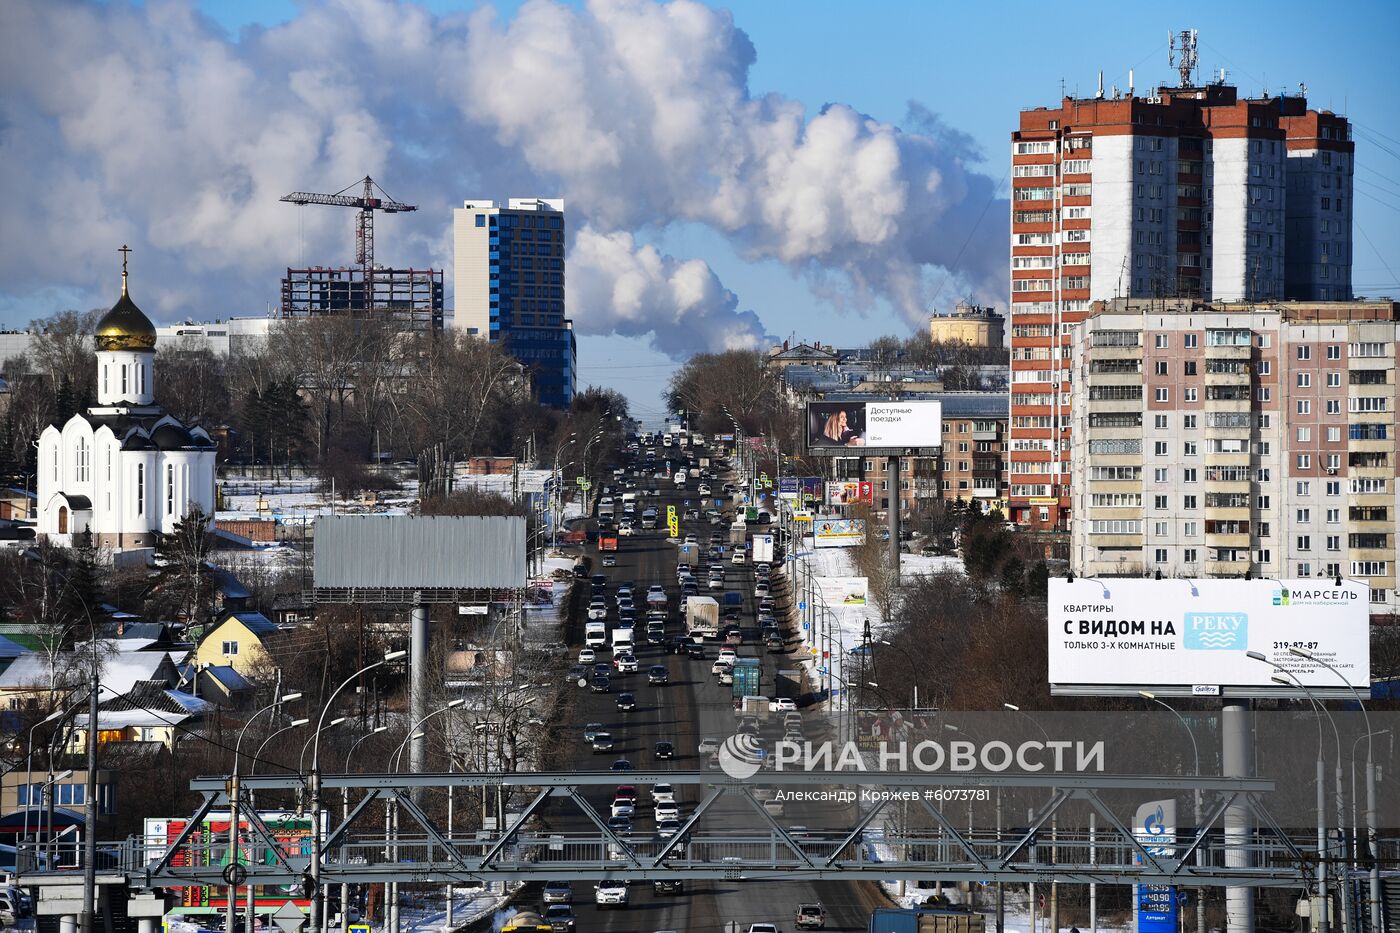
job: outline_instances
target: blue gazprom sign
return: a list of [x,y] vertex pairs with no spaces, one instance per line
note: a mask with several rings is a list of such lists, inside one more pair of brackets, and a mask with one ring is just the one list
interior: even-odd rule
[[1248,615],[1241,612],[1188,612],[1183,617],[1184,637],[1184,648],[1188,650],[1246,650],[1248,645]]

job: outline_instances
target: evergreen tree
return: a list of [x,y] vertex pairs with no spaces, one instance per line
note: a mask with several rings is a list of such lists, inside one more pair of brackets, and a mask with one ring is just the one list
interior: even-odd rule
[[156,535],[155,558],[157,570],[154,588],[156,603],[163,608],[183,614],[194,634],[207,622],[214,603],[214,584],[212,571],[207,562],[212,546],[212,537],[209,531],[211,517],[198,505],[192,503],[187,515],[174,526],[171,532]]

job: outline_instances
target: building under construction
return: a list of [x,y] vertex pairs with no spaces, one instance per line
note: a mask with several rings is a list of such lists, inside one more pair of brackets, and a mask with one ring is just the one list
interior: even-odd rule
[[374,213],[379,212],[391,214],[417,211],[417,206],[394,200],[368,175],[353,185],[332,194],[296,191],[280,199],[303,207],[309,204],[356,209],[355,267],[327,267],[289,268],[281,286],[281,317],[300,318],[333,315],[358,316],[387,315],[412,330],[442,330],[444,323],[444,298],[443,271],[430,269],[397,269],[378,266],[374,260]]
[[307,268],[289,268],[281,283],[281,316],[285,318],[302,318],[329,315],[350,315],[355,316],[386,315],[414,330],[441,330],[444,325],[444,282],[442,270],[376,268],[370,273],[360,267],[311,267]]

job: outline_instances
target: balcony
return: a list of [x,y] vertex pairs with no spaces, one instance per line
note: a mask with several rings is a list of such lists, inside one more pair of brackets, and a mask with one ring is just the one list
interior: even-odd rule
[[1001,435],[1001,430],[994,428],[990,430],[974,430],[972,436],[974,441],[996,441],[1000,439]]

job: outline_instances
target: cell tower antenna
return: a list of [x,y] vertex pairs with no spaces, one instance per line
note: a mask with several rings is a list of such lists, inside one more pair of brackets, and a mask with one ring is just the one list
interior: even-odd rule
[[1198,65],[1197,42],[1197,30],[1183,30],[1179,33],[1169,33],[1169,66],[1177,68],[1179,75],[1179,87],[1193,87],[1193,75]]

